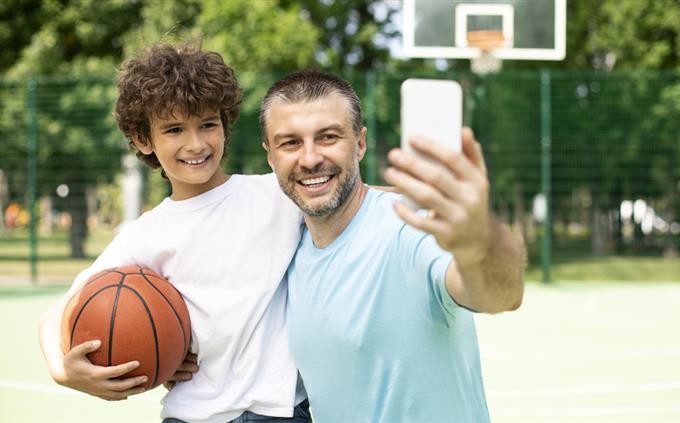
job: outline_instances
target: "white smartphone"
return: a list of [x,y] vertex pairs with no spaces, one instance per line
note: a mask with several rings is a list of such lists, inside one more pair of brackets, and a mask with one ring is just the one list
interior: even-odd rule
[[404,151],[413,152],[408,139],[415,134],[449,146],[459,153],[461,150],[462,110],[462,88],[456,81],[448,80],[416,79],[406,79],[401,86],[401,147]]

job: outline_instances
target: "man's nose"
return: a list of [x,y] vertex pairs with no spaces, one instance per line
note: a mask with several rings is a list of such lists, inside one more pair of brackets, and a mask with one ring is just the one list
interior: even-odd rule
[[321,148],[312,141],[308,142],[305,142],[300,160],[300,166],[304,167],[308,169],[313,169],[317,167],[324,160],[323,156],[319,150]]

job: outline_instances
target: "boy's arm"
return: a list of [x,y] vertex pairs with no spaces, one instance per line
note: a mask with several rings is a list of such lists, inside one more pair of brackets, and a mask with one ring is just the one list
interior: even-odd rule
[[385,179],[424,208],[430,210],[427,215],[418,214],[403,204],[395,203],[395,211],[408,224],[433,235],[442,248],[453,253],[454,258],[446,274],[446,288],[457,303],[477,311],[493,313],[519,308],[523,294],[523,274],[526,258],[523,242],[492,216],[489,210],[489,184],[481,147],[475,140],[471,130],[464,128],[462,138],[462,154],[429,140],[415,138],[410,141],[416,150],[437,161],[435,165],[417,156],[396,149],[390,152],[389,159],[392,167],[385,172]]
[[117,379],[140,365],[135,361],[115,366],[107,367],[97,366],[91,363],[85,355],[96,350],[100,347],[99,340],[92,340],[76,346],[66,354],[62,353],[60,342],[60,334],[61,318],[66,304],[70,297],[70,292],[68,292],[43,314],[39,323],[39,333],[41,348],[52,377],[58,384],[107,400],[122,400],[130,396],[144,391],[139,385],[146,382],[146,376],[140,376],[131,378]]

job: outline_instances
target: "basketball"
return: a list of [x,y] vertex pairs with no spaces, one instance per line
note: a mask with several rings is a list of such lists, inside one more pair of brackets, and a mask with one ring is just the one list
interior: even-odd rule
[[190,340],[190,321],[187,308],[181,295],[169,281],[148,269],[136,266],[126,266],[105,270],[91,277],[66,305],[61,325],[61,345],[64,353],[84,342],[97,339],[101,340],[101,347],[87,356],[94,365],[111,366],[135,360],[140,361],[140,366],[124,377],[146,375],[149,379],[143,386],[148,390],[161,384],[174,374],[188,352]]

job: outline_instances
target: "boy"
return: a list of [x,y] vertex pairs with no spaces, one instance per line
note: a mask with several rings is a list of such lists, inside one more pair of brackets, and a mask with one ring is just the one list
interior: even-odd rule
[[136,361],[110,367],[93,366],[85,356],[100,347],[99,339],[84,343],[63,355],[59,346],[60,321],[66,301],[93,274],[103,269],[129,264],[146,266],[169,279],[185,298],[192,321],[192,350],[201,369],[191,377],[197,366],[186,360],[174,380],[189,379],[176,384],[164,398],[161,416],[168,422],[215,422],[268,421],[309,422],[308,406],[303,389],[297,389],[297,372],[288,349],[285,327],[285,271],[293,255],[300,236],[301,216],[295,207],[280,191],[274,175],[250,176],[225,174],[221,166],[230,129],[238,116],[240,90],[233,72],[217,53],[203,52],[198,46],[186,45],[178,48],[159,44],[123,64],[118,83],[119,94],[115,114],[119,126],[142,161],[153,168],[159,168],[172,187],[171,195],[122,231],[89,268],[77,276],[69,292],[47,311],[40,323],[41,344],[51,375],[57,383],[109,400],[119,400],[140,392],[144,377],[124,378],[125,374],[139,365]]

